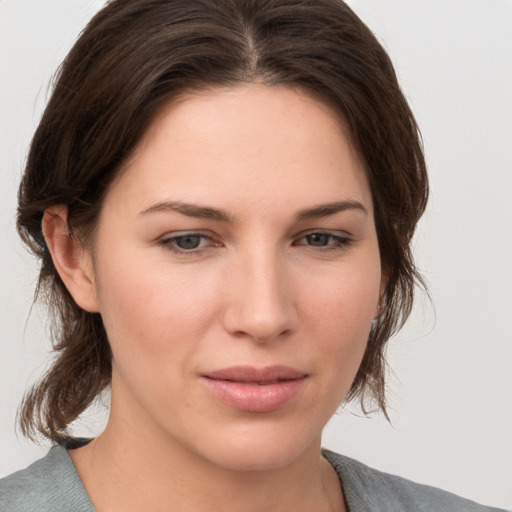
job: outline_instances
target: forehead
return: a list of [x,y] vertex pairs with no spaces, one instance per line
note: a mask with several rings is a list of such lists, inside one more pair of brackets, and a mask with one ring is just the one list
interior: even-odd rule
[[258,84],[245,84],[234,87],[211,89],[184,94],[163,107],[158,113],[133,154],[113,189],[122,189],[125,194],[125,201],[144,207],[141,203],[165,199],[164,195],[170,195],[172,199],[201,202],[222,201],[227,208],[233,203],[268,205],[281,201],[294,204],[328,202],[347,198],[365,202],[371,210],[368,186],[363,166],[351,142],[346,126],[332,108],[302,90],[278,86],[271,87]]

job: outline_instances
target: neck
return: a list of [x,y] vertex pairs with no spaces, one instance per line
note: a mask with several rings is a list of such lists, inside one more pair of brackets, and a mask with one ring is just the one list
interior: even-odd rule
[[[122,510],[128,512],[146,509],[158,512],[177,509],[181,512],[209,512],[213,510],[221,512],[285,511],[304,512],[337,512],[345,510],[340,482],[335,471],[320,453],[320,437],[316,438],[296,456],[270,459],[268,466],[250,467],[250,456],[242,456],[226,465],[209,459],[180,442],[167,432],[154,427],[154,422],[146,421],[143,410],[131,415],[127,410],[117,411],[117,405],[113,399],[110,418],[104,433],[84,447],[69,452],[92,503],[98,512]],[[273,455],[269,440],[269,452]]]
[[97,512],[109,510],[136,511],[146,509],[155,511],[177,509],[183,512],[209,512],[213,510],[225,512],[249,512],[265,510],[275,512],[294,510],[296,512],[336,512],[344,510],[341,488],[337,475],[328,462],[321,458],[319,442],[309,448],[294,462],[278,469],[236,471],[216,466],[181,447],[163,443],[144,436],[136,442],[127,442],[116,433],[107,428],[103,434],[84,447],[69,452]]

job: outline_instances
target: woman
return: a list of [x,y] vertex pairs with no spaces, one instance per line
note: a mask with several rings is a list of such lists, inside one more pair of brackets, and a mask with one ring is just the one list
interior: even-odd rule
[[[400,91],[389,59],[370,32],[345,5],[336,1],[163,1],[113,1],[94,18],[66,59],[42,121],[34,137],[20,191],[18,227],[23,238],[41,258],[40,288],[58,315],[57,346],[59,357],[43,381],[26,397],[21,414],[22,429],[27,436],[39,431],[57,444],[42,461],[2,481],[2,507],[8,510],[327,510],[488,510],[456,496],[380,473],[331,452],[321,452],[321,431],[342,400],[374,400],[385,413],[383,349],[388,338],[408,317],[418,276],[410,252],[410,241],[427,200],[426,171],[416,123]],[[70,439],[65,429],[109,385],[113,397],[106,431],[92,441]]]

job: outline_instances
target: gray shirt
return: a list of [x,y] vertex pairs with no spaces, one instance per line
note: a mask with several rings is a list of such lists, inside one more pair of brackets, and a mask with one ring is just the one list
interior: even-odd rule
[[[323,455],[337,471],[344,491],[350,512],[492,512],[500,509],[486,507],[433,487],[418,484],[394,475],[387,474],[371,468],[357,461],[324,449]],[[48,454],[25,469],[0,480],[0,512],[94,512],[94,508],[65,448],[61,446],[51,448]]]

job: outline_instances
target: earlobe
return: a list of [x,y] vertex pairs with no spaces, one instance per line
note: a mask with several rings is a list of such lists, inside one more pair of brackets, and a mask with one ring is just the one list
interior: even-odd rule
[[69,232],[67,220],[67,207],[63,205],[55,205],[45,210],[42,221],[42,230],[56,270],[75,301],[81,308],[89,312],[99,312],[91,255]]

